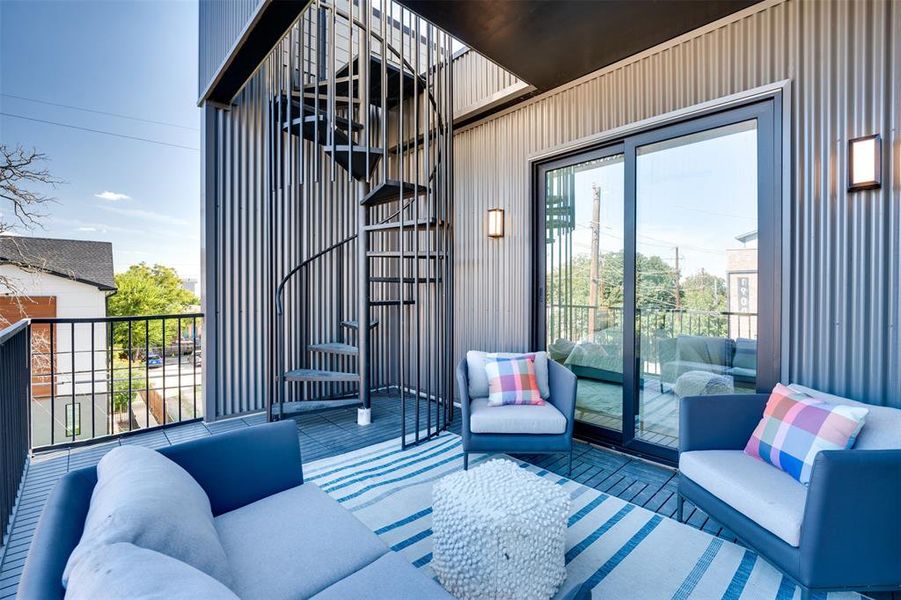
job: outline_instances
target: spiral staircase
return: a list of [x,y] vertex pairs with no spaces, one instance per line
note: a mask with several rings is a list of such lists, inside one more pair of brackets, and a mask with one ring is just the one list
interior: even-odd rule
[[[307,240],[308,255],[282,275],[275,291],[275,393],[269,402],[270,420],[311,412],[356,405],[361,426],[370,423],[373,392],[401,405],[401,438],[405,446],[437,435],[452,418],[451,308],[451,151],[449,39],[410,12],[382,2],[378,8],[363,0],[344,9],[322,2],[310,6],[288,35],[279,87],[270,104],[273,121],[269,151],[274,163],[290,165],[284,170],[275,169],[272,181],[307,189],[301,193],[318,198],[317,219],[308,219],[300,231]],[[336,239],[321,230],[344,230],[353,221],[354,229]],[[312,311],[318,315],[313,323],[305,316]]]

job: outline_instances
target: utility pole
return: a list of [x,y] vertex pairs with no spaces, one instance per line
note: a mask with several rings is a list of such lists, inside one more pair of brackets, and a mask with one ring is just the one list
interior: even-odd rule
[[588,302],[589,306],[588,313],[588,331],[589,339],[593,340],[593,336],[596,329],[596,317],[598,301],[599,273],[600,204],[601,189],[596,184],[592,184],[593,198],[593,204],[591,226],[592,236],[591,240],[590,263],[590,276],[589,295]]
[[675,273],[676,277],[675,284],[675,306],[676,310],[681,310],[681,285],[680,281],[681,277],[680,270],[680,258],[679,247],[675,246]]

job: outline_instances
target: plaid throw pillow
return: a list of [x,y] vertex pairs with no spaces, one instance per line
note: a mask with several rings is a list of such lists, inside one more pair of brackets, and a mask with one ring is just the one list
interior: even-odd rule
[[777,383],[768,401],[763,416],[744,449],[746,454],[760,459],[784,471],[803,484],[809,484],[815,455],[823,450],[851,449],[864,423],[868,410],[860,407],[829,403]]
[[514,405],[540,405],[545,404],[539,392],[534,363],[534,355],[504,358],[498,357],[487,358],[485,367],[489,385],[489,393],[488,402],[489,406]]

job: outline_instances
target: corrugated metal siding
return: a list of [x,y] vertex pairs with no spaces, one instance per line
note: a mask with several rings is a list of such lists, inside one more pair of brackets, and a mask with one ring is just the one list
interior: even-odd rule
[[[529,156],[579,138],[784,79],[792,80],[792,151],[790,332],[788,379],[876,404],[901,405],[901,283],[901,205],[898,120],[901,114],[901,2],[788,2],[762,5],[514,107],[455,135],[455,255],[456,357],[469,349],[526,350],[530,338],[529,299],[531,293]],[[845,144],[848,138],[878,132],[884,137],[883,185],[880,190],[847,194]],[[496,205],[506,209],[506,238],[494,241],[485,236],[485,210]],[[456,88],[467,84],[458,76]]]
[[199,27],[198,96],[204,92],[228,53],[263,0],[199,0]]
[[455,116],[465,112],[504,91],[520,89],[524,82],[508,71],[498,66],[475,51],[470,50],[456,57],[453,62],[454,81],[453,107]]

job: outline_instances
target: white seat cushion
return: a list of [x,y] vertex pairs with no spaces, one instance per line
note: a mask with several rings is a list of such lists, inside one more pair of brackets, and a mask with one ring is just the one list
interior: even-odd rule
[[842,397],[824,393],[817,390],[796,384],[790,384],[789,388],[835,404],[854,406],[864,408],[869,411],[866,418],[866,422],[859,434],[852,449],[866,450],[885,449],[901,449],[901,410],[889,407],[866,404]]
[[185,563],[166,555],[130,544],[122,542],[93,547],[74,567],[70,575],[65,600],[129,600],[137,598],[144,600],[240,600],[234,593],[217,580]]
[[794,547],[799,547],[801,526],[806,502],[807,488],[781,470],[752,457],[739,450],[709,450],[680,453],[679,464],[680,473],[759,525]]
[[81,539],[69,558],[63,576],[63,585],[66,586],[71,571],[87,552],[100,545],[126,542],[170,556],[208,574],[227,586],[231,585],[231,573],[227,557],[217,534],[209,499],[195,479],[180,466],[156,451],[140,446],[129,445],[115,448],[106,454],[97,465],[98,481],[93,492]]
[[314,484],[306,483],[217,517],[216,527],[233,571],[233,590],[244,600],[282,600],[311,597],[383,556],[389,550],[371,530]]
[[567,425],[566,419],[563,414],[547,401],[542,405],[518,405],[488,406],[488,398],[475,398],[470,401],[470,432],[475,433],[523,434],[561,434],[565,432]]

